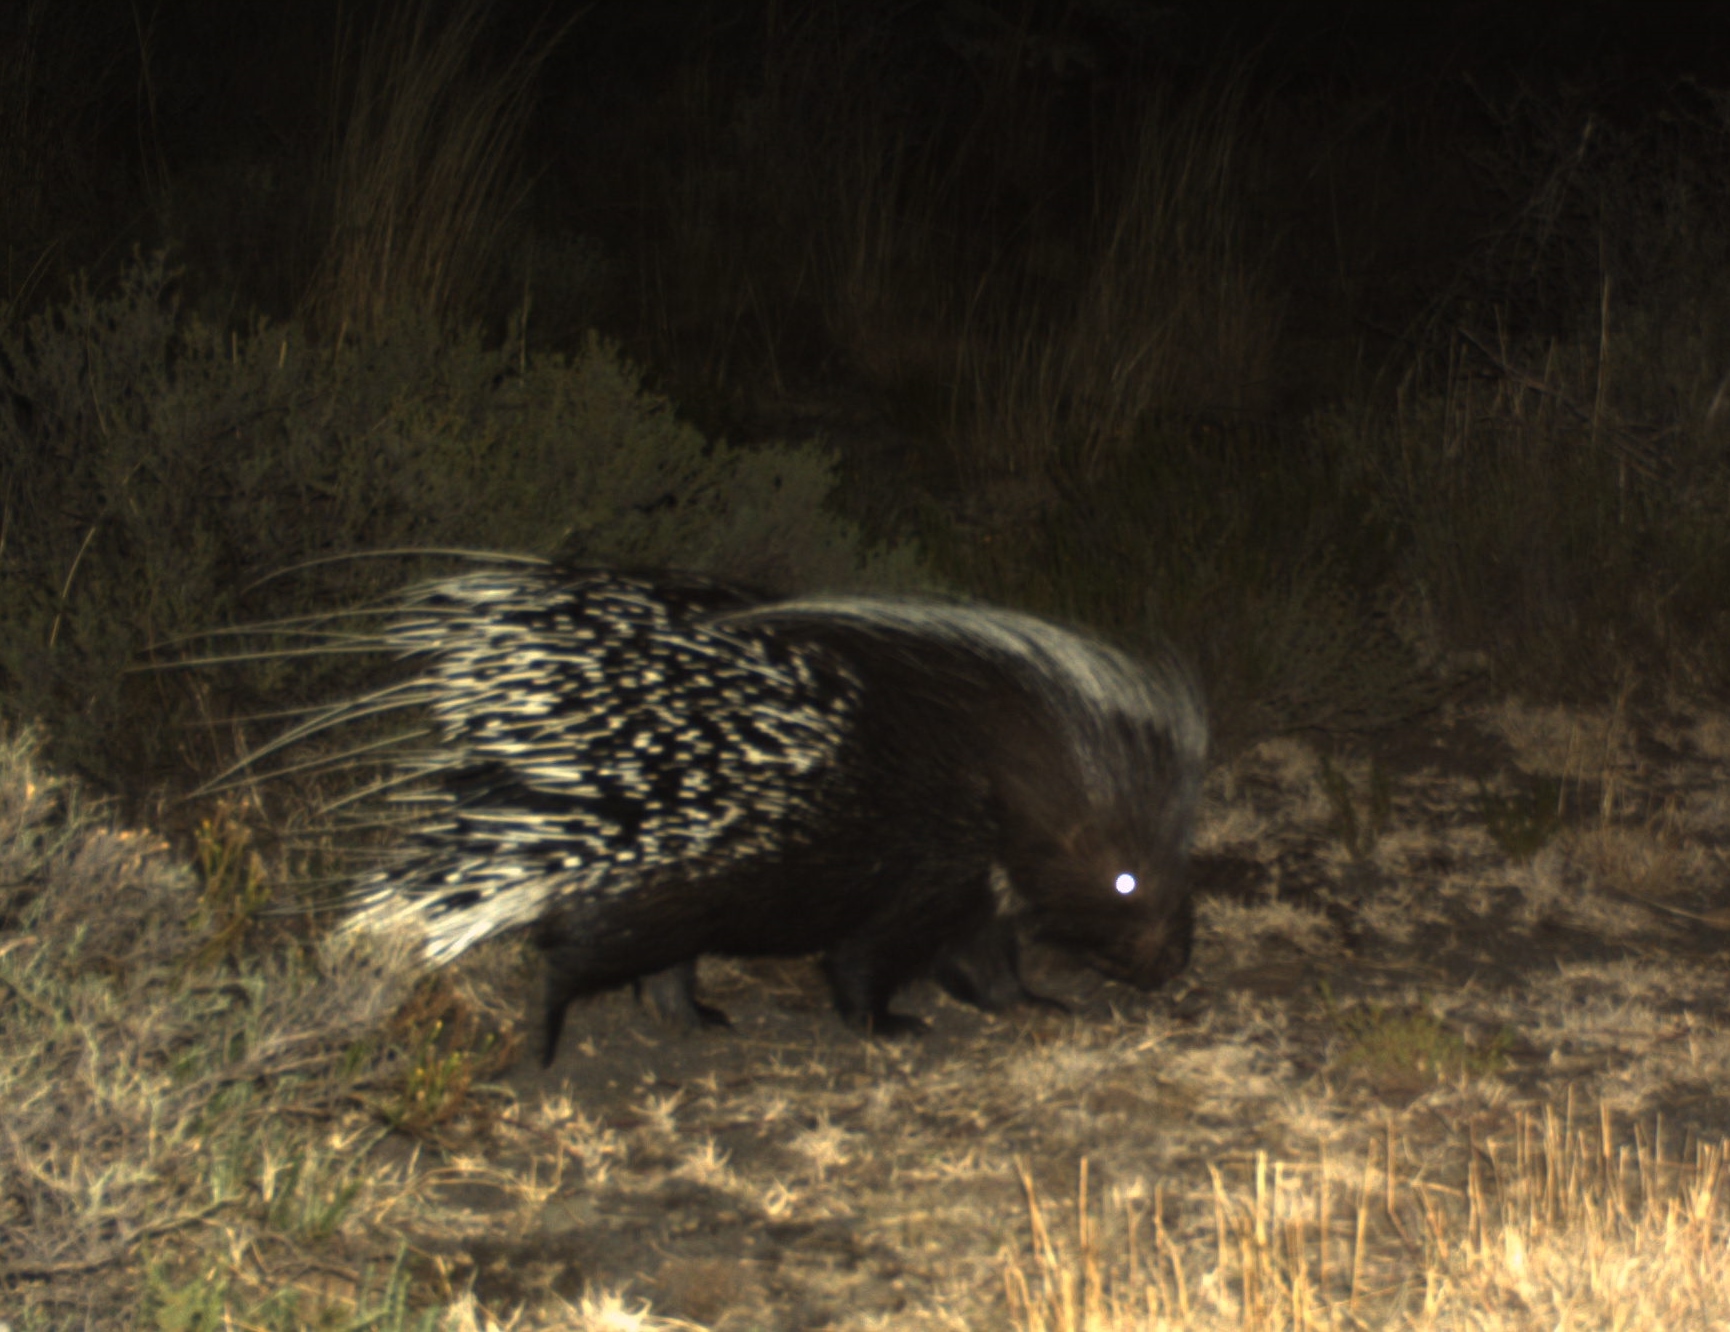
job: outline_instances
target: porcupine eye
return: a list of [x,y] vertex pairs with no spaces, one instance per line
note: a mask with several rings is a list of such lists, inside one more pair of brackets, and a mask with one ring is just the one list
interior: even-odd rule
[[1138,887],[1138,881],[1134,873],[1124,872],[1117,875],[1114,884],[1115,891],[1121,896],[1127,897],[1135,893]]

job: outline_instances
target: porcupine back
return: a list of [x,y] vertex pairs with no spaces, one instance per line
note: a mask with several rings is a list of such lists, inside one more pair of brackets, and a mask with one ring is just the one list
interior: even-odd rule
[[666,886],[699,882],[732,865],[754,863],[821,827],[821,810],[838,786],[836,756],[847,742],[858,682],[828,652],[735,635],[704,623],[715,612],[748,604],[748,595],[716,582],[673,574],[648,577],[541,567],[466,574],[413,587],[385,630],[385,640],[417,670],[401,701],[424,709],[437,739],[400,768],[422,810],[394,859],[360,884],[350,922],[357,929],[415,928],[430,962],[445,962],[486,937],[518,926],[543,924],[557,909],[582,915],[614,954],[597,989],[658,968],[662,952],[689,957],[703,948],[646,936],[677,934],[686,914]]

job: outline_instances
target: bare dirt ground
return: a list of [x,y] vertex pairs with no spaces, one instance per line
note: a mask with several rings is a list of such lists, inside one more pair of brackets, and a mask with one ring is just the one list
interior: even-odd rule
[[[732,1032],[670,1033],[617,994],[575,1008],[556,1067],[517,1066],[481,1161],[446,1162],[450,1180],[396,1222],[472,1305],[529,1319],[604,1289],[666,1317],[716,1329],[1435,1325],[1556,1326],[1551,1300],[1590,1327],[1664,1308],[1664,1326],[1730,1326],[1722,1279],[1666,1276],[1636,1251],[1665,1198],[1682,1199],[1708,1227],[1698,1256],[1728,1266],[1717,1141],[1730,1134],[1730,720],[1684,712],[1643,723],[1507,705],[1442,718],[1393,742],[1338,748],[1301,739],[1268,740],[1213,772],[1195,853],[1203,904],[1194,968],[1167,992],[1146,997],[1035,956],[1030,980],[1074,1009],[990,1018],[921,987],[902,1001],[933,1024],[924,1040],[872,1044],[838,1026],[812,967],[705,963],[705,995],[732,1013]],[[1540,1246],[1581,1260],[1537,1280]],[[1539,1197],[1518,1225],[1512,1198]],[[1095,1323],[1076,1312],[1093,1292]]]

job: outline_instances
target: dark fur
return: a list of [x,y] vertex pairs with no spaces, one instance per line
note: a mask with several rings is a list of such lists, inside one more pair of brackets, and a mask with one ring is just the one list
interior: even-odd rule
[[[991,1011],[1042,999],[1026,990],[1019,968],[1019,927],[1078,954],[1107,975],[1154,989],[1188,964],[1194,916],[1184,874],[1187,809],[1174,830],[1157,818],[1193,779],[1167,745],[1154,752],[1128,807],[1096,808],[1085,801],[1059,716],[1003,667],[952,645],[794,616],[778,618],[773,606],[745,615],[741,630],[768,634],[785,645],[831,653],[862,679],[864,702],[852,740],[832,773],[815,830],[771,857],[710,877],[683,867],[639,888],[630,905],[565,901],[544,924],[539,937],[549,963],[545,1057],[555,1050],[565,1006],[576,996],[634,979],[655,1009],[690,1023],[725,1024],[726,1016],[696,1000],[694,958],[699,954],[752,956],[821,953],[839,1015],[854,1026],[883,1036],[917,1030],[923,1024],[890,1010],[890,1000],[908,981],[931,975],[953,996]],[[1147,878],[1148,891],[1132,903],[1100,890],[1103,880],[1125,863]],[[1008,907],[992,884],[1000,870],[1016,891]]]

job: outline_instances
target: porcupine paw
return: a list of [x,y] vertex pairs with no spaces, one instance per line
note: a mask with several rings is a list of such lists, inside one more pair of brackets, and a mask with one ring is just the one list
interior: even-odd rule
[[924,1019],[916,1016],[893,1013],[885,1009],[881,1012],[867,1015],[864,1027],[869,1036],[886,1039],[901,1039],[926,1035],[930,1024]]

